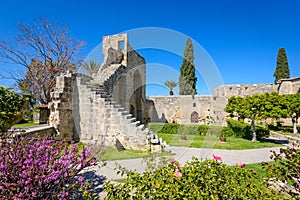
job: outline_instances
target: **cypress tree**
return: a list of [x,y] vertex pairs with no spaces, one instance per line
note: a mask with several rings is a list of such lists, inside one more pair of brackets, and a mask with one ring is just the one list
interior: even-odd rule
[[277,61],[276,69],[273,76],[275,77],[275,83],[281,79],[290,78],[290,72],[288,64],[288,62],[285,49],[284,48],[280,48],[278,52]]
[[180,91],[180,95],[193,95],[197,94],[196,87],[196,83],[197,79],[195,76],[194,56],[194,53],[192,41],[189,38],[186,43],[186,45],[184,51],[184,56],[182,66],[180,70],[179,85]]

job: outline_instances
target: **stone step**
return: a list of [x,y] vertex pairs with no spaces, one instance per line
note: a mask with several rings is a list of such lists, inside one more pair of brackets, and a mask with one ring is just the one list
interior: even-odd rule
[[96,94],[100,94],[105,95],[107,94],[105,91],[99,90],[97,88],[96,93]]
[[132,114],[128,114],[126,115],[125,113],[125,119],[129,119],[133,118],[133,115]]
[[160,142],[159,138],[154,138],[156,139],[151,139],[151,144],[156,144],[156,145],[160,144]]
[[126,109],[121,107],[119,109],[118,107],[118,112],[122,112],[127,110]]
[[124,115],[128,115],[130,113],[126,110],[124,111],[122,111],[121,114]]
[[117,104],[111,104],[115,107],[113,108],[122,108],[121,105]]
[[132,118],[127,118],[130,123],[132,123],[136,122],[136,118],[134,117],[130,117]]
[[140,124],[137,128],[138,130],[143,131],[145,129],[145,125],[144,124]]

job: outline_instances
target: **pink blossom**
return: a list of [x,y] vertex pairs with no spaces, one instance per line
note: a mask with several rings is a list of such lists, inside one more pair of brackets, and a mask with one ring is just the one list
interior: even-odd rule
[[172,163],[175,163],[177,161],[173,158],[171,158],[168,160]]
[[246,164],[244,163],[237,163],[236,166],[242,168],[246,166]]
[[174,173],[174,177],[177,178],[181,178],[182,177],[182,173],[177,169],[175,169]]
[[175,166],[179,169],[182,167],[180,163],[179,163]]
[[222,161],[222,158],[219,156],[217,156],[213,154],[213,159],[217,161]]

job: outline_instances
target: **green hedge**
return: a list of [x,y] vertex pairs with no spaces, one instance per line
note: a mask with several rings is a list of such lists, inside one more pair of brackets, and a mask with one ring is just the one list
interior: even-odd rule
[[178,124],[158,123],[149,123],[148,125],[149,129],[155,133],[174,134],[179,134],[183,135],[192,134],[197,134],[202,135],[204,136],[208,134],[211,135],[215,135],[226,134],[226,136],[232,136],[233,134],[227,127],[217,126],[198,125],[196,124]]
[[[248,124],[235,120],[231,119],[227,119],[227,127],[232,130],[234,134],[233,136],[240,138],[249,139],[249,140],[252,139],[252,133],[250,124]],[[257,125],[255,126],[257,137],[257,139],[262,139],[260,138],[265,137],[269,136],[270,131],[269,130],[264,128]]]
[[178,124],[160,123],[149,123],[148,125],[149,129],[155,133],[175,134],[183,134],[181,135],[190,134],[195,134],[206,135],[207,131],[208,133],[209,126],[205,125],[187,124]]
[[[228,125],[227,127],[217,126],[212,126],[192,124],[185,124],[153,123],[149,123],[148,125],[149,129],[155,133],[174,134],[188,135],[189,134],[197,134],[205,136],[208,135],[215,135],[225,137],[234,137],[248,139],[252,139],[252,133],[250,125],[242,122],[231,119],[227,119],[227,123]],[[256,130],[258,140],[259,139],[265,136],[269,136],[269,130],[266,129],[256,125]]]

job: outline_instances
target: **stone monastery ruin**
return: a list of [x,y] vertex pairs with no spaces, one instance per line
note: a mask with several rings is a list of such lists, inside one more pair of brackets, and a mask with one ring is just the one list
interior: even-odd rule
[[117,35],[107,36],[103,37],[102,50],[104,56],[104,60],[97,74],[92,77],[79,73],[67,72],[69,73],[57,77],[56,86],[53,92],[51,93],[52,101],[49,105],[50,111],[49,125],[54,127],[61,137],[70,140],[79,140],[85,143],[104,143],[109,146],[120,146],[127,149],[138,149],[145,150],[150,148],[154,149],[166,144],[154,134],[145,127],[146,122],[187,123],[208,124],[225,125],[226,114],[224,111],[227,101],[230,96],[237,95],[243,96],[267,92],[277,91],[281,94],[289,94],[299,92],[300,84],[300,78],[282,80],[277,84],[261,84],[227,85],[220,86],[214,90],[212,95],[197,95],[193,97],[189,95],[183,96],[156,96],[146,100],[146,63],[144,58],[140,55],[129,45],[128,34],[119,34]]

